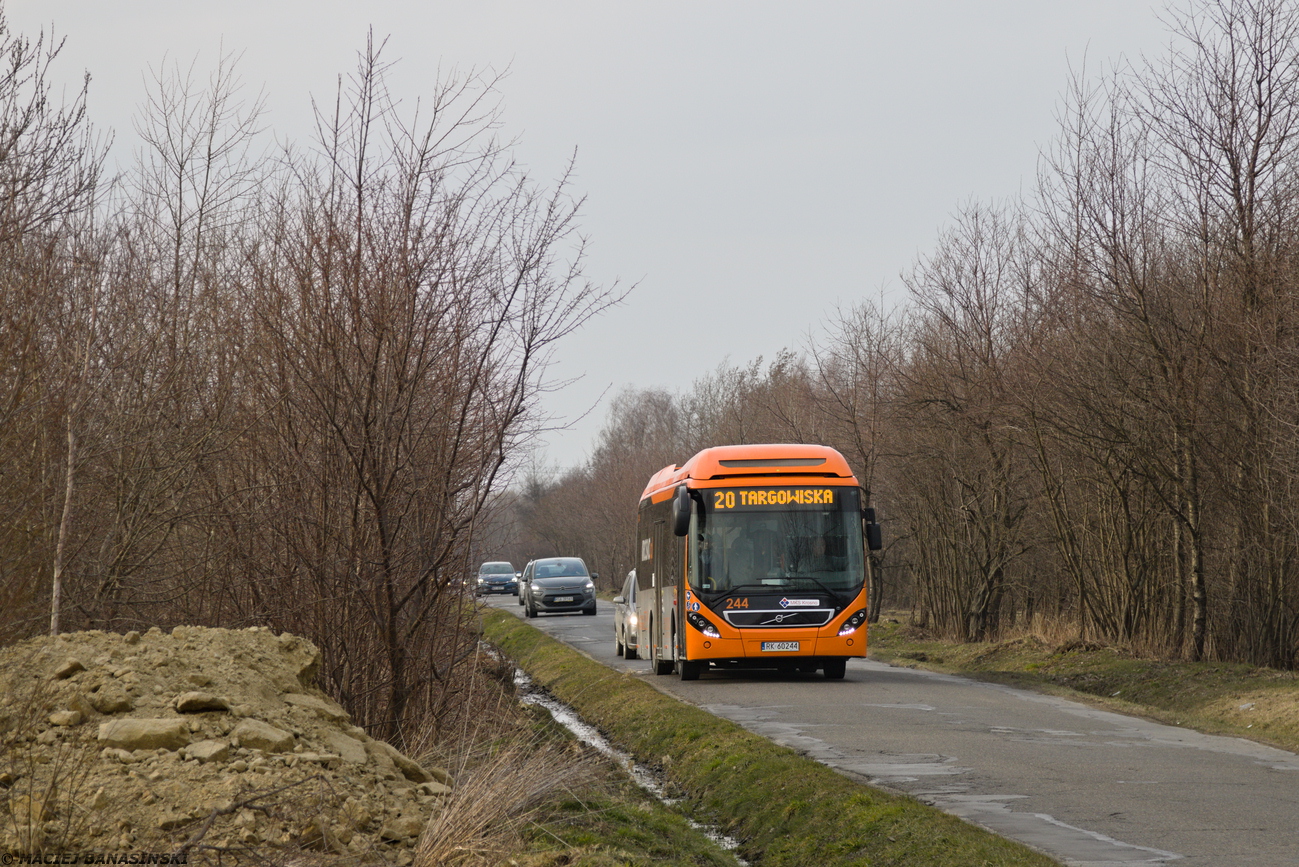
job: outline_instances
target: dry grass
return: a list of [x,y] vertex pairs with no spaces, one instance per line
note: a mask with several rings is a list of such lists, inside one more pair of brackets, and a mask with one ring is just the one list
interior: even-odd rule
[[456,782],[440,813],[434,816],[422,836],[416,854],[415,867],[495,865],[521,849],[524,833],[547,805],[598,785],[606,772],[589,753],[573,742],[548,716],[520,705],[514,680],[515,664],[482,644],[468,669],[460,697],[464,704],[457,727],[439,732],[416,732],[407,742],[422,759],[449,769]]
[[416,867],[443,865],[454,867],[496,864],[519,847],[523,833],[545,805],[563,797],[574,797],[577,791],[595,784],[600,774],[592,760],[565,745],[539,736],[519,738],[495,751],[491,757],[463,773],[440,814],[431,821],[420,841],[415,861]]

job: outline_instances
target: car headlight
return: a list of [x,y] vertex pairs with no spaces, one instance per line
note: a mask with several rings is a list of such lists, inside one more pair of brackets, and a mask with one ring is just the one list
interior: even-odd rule
[[595,588],[593,581],[588,579],[584,586],[585,590],[594,590]]
[[630,612],[627,616],[626,622],[628,626],[634,627],[637,625],[638,621],[636,614]]

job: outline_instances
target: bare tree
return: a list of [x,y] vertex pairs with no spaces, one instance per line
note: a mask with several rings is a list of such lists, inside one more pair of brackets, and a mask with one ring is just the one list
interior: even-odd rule
[[1234,506],[1224,600],[1230,615],[1221,625],[1215,640],[1241,647],[1240,655],[1263,664],[1292,664],[1299,645],[1299,607],[1293,563],[1299,550],[1290,531],[1293,503],[1274,496],[1289,483],[1276,472],[1282,440],[1275,435],[1276,399],[1295,384],[1288,372],[1277,369],[1275,358],[1289,340],[1288,308],[1299,205],[1299,184],[1293,171],[1299,154],[1299,8],[1280,0],[1213,0],[1169,15],[1170,25],[1182,47],[1162,63],[1149,65],[1140,76],[1140,115],[1158,144],[1157,159],[1176,195],[1170,223],[1193,257],[1195,289],[1212,302],[1217,338],[1209,350],[1222,401],[1214,422],[1231,448],[1221,454],[1232,462],[1225,498]]
[[[904,356],[904,330],[899,318],[869,300],[850,310],[838,312],[825,327],[823,339],[813,341],[808,348],[816,371],[816,387],[812,392],[818,403],[818,412],[826,420],[828,442],[836,446],[849,460],[863,488],[865,504],[878,504],[880,492],[877,485],[881,462],[899,446],[893,445],[903,434],[890,423],[897,416]],[[885,595],[885,564],[877,552],[870,552],[869,622],[878,622]]]
[[403,119],[385,87],[385,65],[372,44],[329,112],[319,114],[321,159],[290,155],[283,185],[261,228],[264,241],[246,297],[256,331],[250,347],[259,377],[246,442],[253,456],[228,513],[244,578],[243,617],[274,620],[305,632],[323,647],[328,685],[360,718],[390,735],[401,729],[413,704],[437,714],[449,699],[447,684],[472,641],[458,588],[476,548],[473,537],[501,473],[536,429],[547,364],[555,343],[615,298],[581,279],[582,246],[574,233],[578,203],[568,200],[566,186],[545,193],[514,167],[496,138],[491,80],[474,77],[443,83],[411,119]]
[[0,209],[0,477],[5,478],[6,496],[0,510],[0,605],[9,619],[10,635],[16,637],[33,628],[34,604],[42,586],[51,587],[50,626],[58,632],[63,566],[76,463],[75,426],[81,424],[79,394],[87,377],[94,306],[79,301],[78,288],[95,282],[85,280],[87,243],[105,149],[85,117],[86,83],[69,103],[54,103],[48,75],[64,44],[43,32],[33,40],[11,32],[0,7]]

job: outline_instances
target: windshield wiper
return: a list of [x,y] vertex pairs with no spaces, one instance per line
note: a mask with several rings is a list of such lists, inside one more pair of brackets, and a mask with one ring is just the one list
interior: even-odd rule
[[842,608],[845,604],[839,595],[837,591],[831,589],[815,578],[809,575],[791,575],[787,577],[791,580],[804,580],[812,582],[833,600],[837,608]]

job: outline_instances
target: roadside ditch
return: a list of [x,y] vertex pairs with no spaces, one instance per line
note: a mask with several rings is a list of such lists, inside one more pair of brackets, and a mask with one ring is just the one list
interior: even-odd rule
[[[678,808],[683,800],[670,795],[668,786],[649,768],[639,763],[629,754],[615,747],[594,727],[584,722],[574,710],[536,686],[524,670],[516,668],[514,679],[522,703],[538,706],[546,710],[557,723],[565,728],[580,741],[613,761],[635,784],[667,807]],[[737,853],[739,843],[713,827],[701,823],[686,815],[688,824],[730,855],[738,867],[752,867]]]

